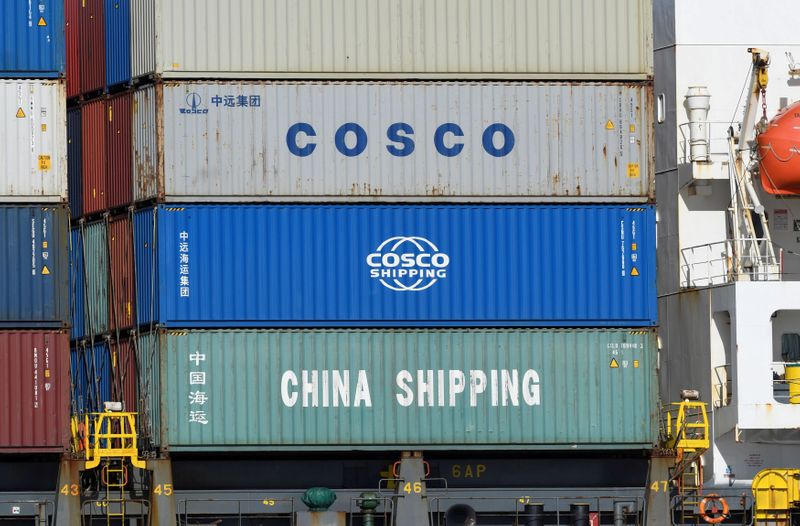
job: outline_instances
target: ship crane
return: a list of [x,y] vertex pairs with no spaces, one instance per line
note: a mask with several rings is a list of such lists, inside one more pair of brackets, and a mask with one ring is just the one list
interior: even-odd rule
[[[734,252],[735,256],[728,271],[737,279],[764,280],[775,279],[780,273],[780,263],[775,253],[768,226],[768,220],[755,188],[753,181],[759,170],[756,140],[756,135],[767,128],[766,90],[768,81],[769,53],[755,48],[749,48],[752,58],[752,65],[747,96],[743,118],[738,134],[733,125],[729,128],[728,139],[731,203],[729,210]],[[756,124],[756,119],[760,101],[761,117]]]

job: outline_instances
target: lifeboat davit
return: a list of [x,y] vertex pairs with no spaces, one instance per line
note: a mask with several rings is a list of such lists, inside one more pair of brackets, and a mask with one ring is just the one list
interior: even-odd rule
[[758,151],[760,158],[760,177],[762,185],[765,191],[771,194],[790,195],[800,195],[800,100],[786,108],[775,116],[769,124],[767,130],[757,136]]

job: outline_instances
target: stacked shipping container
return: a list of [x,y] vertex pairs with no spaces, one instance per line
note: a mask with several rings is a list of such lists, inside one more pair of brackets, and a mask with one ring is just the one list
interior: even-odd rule
[[[71,304],[73,369],[75,379],[73,412],[82,413],[101,410],[105,401],[121,401],[128,410],[136,410],[135,366],[129,376],[127,367],[136,361],[121,357],[123,345],[127,350],[130,340],[129,331],[134,328],[133,292],[134,288],[132,230],[131,226],[133,150],[132,145],[131,37],[130,0],[68,0],[66,4],[67,94],[70,99],[68,114],[69,187],[70,209],[74,224],[71,237],[73,244],[70,275],[73,295]],[[86,374],[86,367],[75,369],[78,364],[93,364],[97,362],[105,365],[94,369],[97,374]],[[110,387],[131,384],[127,391]]]
[[[130,5],[131,77],[153,79],[132,92],[132,154],[80,195],[99,202],[94,210],[114,209],[110,181],[131,164],[135,274],[135,305],[144,432],[156,444],[174,451],[426,447],[648,448],[655,439],[654,343],[655,296],[650,5],[646,0],[498,2],[440,4],[421,0],[237,1],[226,3],[154,0]],[[601,410],[593,405],[606,393],[618,393],[637,407],[622,407],[607,431],[590,434],[550,420],[574,398],[587,430]],[[357,394],[362,373],[373,397],[370,406]],[[429,373],[447,389],[426,396]],[[259,399],[262,416],[239,428]],[[108,145],[117,135],[105,133],[105,167],[112,166]]]
[[62,77],[64,72],[64,2],[49,0],[39,0],[35,3],[3,2],[0,8],[0,134],[0,223],[3,247],[0,257],[0,408],[0,453],[61,453],[69,447],[69,326],[68,261],[67,161],[65,88]]

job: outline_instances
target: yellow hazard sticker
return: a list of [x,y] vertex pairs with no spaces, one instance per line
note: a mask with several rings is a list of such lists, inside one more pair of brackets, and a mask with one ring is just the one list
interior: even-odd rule
[[25,118],[26,116],[26,115],[22,107],[19,107],[16,113],[16,118]]
[[606,124],[606,126],[605,126],[607,130],[613,130],[615,127],[613,121],[609,119]]
[[49,268],[45,265],[42,270],[41,274],[44,275],[50,275],[50,273]]
[[42,247],[43,249],[47,249],[48,247],[48,243],[47,241],[43,241],[42,243]]
[[633,267],[630,273],[631,276],[639,276],[639,272],[637,268],[635,267]]
[[49,171],[51,168],[51,155],[38,155],[38,162],[39,170],[44,171]]
[[43,27],[47,26],[47,24],[44,18],[45,17],[40,17],[37,24],[39,27]]
[[631,245],[631,249],[632,251],[636,251],[637,249],[637,243],[632,243]]
[[47,125],[43,123],[41,126],[41,130],[42,132],[46,132],[47,130]]
[[51,370],[47,369],[45,371],[45,378],[50,378],[50,371]]
[[640,168],[639,163],[627,163],[627,178],[640,178]]
[[616,359],[614,358],[612,358],[612,359],[609,366],[611,368],[619,368],[619,365]]
[[639,368],[639,360],[633,360],[633,367],[635,368]]
[[634,124],[630,124],[629,127],[629,132],[631,133],[635,133],[636,128]]

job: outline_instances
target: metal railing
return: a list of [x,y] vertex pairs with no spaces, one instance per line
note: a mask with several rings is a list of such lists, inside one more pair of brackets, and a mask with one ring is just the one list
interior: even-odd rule
[[[729,158],[729,135],[728,130],[733,124],[728,121],[706,121],[706,134],[705,138],[708,143],[708,161],[715,162],[728,162]],[[678,129],[681,136],[679,143],[680,151],[680,163],[687,163],[692,162],[689,127],[689,123],[687,122],[679,125]]]
[[295,525],[296,506],[293,498],[236,499],[214,498],[212,499],[182,499],[178,501],[179,524],[183,526],[191,524],[196,524],[202,521],[206,524],[224,520],[226,524],[234,524],[241,526],[261,523],[253,521],[278,520],[283,524]]
[[[715,491],[713,493],[725,499],[730,508],[730,516],[720,524],[748,526],[753,524],[753,499],[749,492],[733,491]],[[670,505],[671,511],[671,524],[674,526],[707,524],[700,516],[699,509],[699,502],[704,496],[692,495],[673,495]]]
[[[681,252],[681,287],[695,287],[726,284],[738,281],[781,281],[783,277],[783,250],[764,238],[756,239],[732,239],[684,248]],[[776,256],[772,256],[766,248],[768,244],[774,247]],[[740,255],[737,250],[744,252]]]
[[800,362],[773,362],[771,367],[773,391],[773,396],[776,402],[786,404],[800,404],[800,394],[791,394],[790,389],[796,393],[800,390],[800,378],[786,378],[786,370],[787,366],[795,366],[800,367]]
[[716,407],[722,407],[730,405],[732,398],[731,364],[726,364],[714,367],[714,372],[716,379],[714,387],[717,398],[715,402]]
[[[590,518],[597,524],[612,524],[615,518],[622,519],[627,526],[639,526],[644,524],[645,499],[640,496],[580,496],[558,497],[538,496],[532,491],[530,495],[525,495],[515,499],[504,497],[463,497],[453,496],[429,497],[430,522],[431,526],[450,526],[446,520],[447,511],[456,506],[468,506],[474,510],[477,518],[477,524],[487,523],[492,524],[525,524],[533,517],[533,513],[542,518],[544,524],[556,526],[568,526],[574,524],[571,505],[576,504],[587,506]],[[540,511],[534,512],[530,506],[541,505]]]

